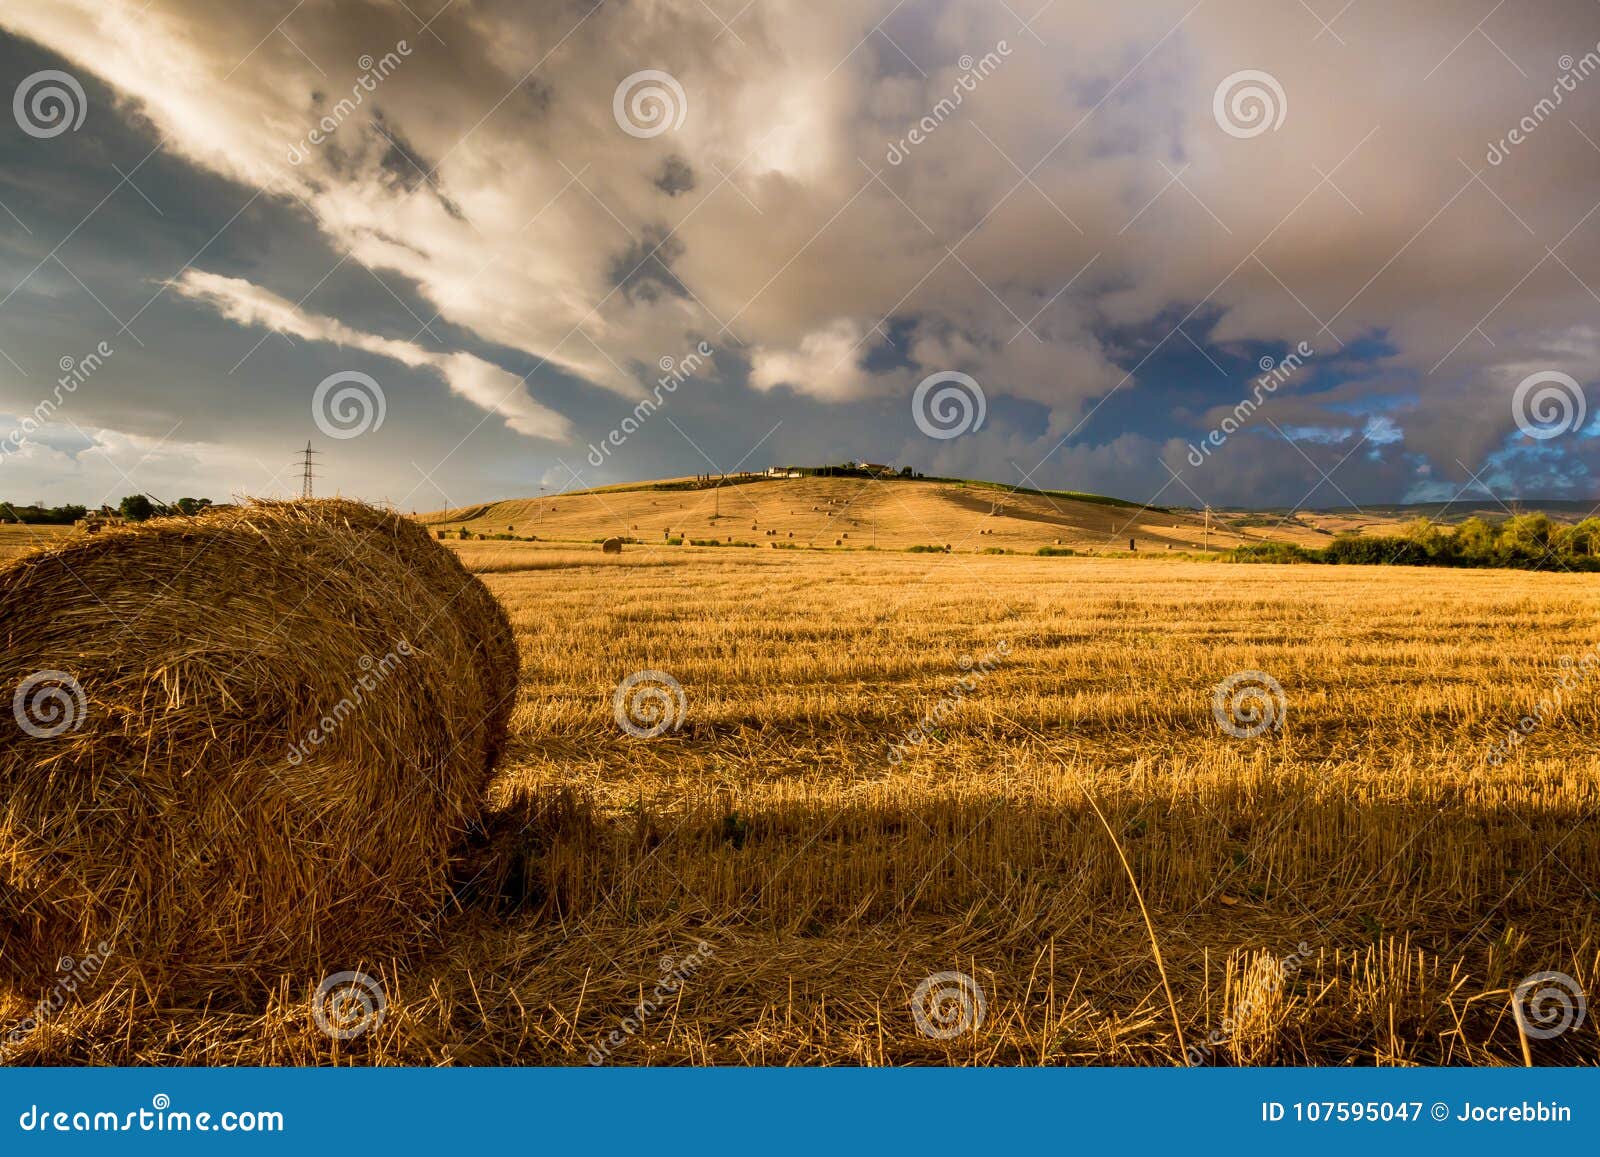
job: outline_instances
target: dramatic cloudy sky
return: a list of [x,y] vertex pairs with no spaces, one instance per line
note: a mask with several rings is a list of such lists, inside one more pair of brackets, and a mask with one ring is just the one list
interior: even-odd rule
[[[0,141],[0,498],[92,502],[125,494],[270,494],[298,488],[292,454],[309,439],[323,455],[324,488],[418,509],[696,471],[868,457],[924,470],[1178,504],[1335,505],[1481,494],[1597,499],[1600,351],[1600,6],[1590,0],[1139,0],[338,0],[32,0],[0,6],[0,68],[13,99]],[[966,374],[983,399],[983,422],[951,438],[913,399],[929,374]],[[1263,364],[1303,344],[1313,352],[1253,412],[1233,420]],[[682,365],[703,344],[712,354],[642,423],[630,420],[669,360]]]

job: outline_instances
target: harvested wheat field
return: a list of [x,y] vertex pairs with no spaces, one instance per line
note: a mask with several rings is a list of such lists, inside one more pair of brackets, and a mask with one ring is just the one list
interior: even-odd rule
[[[1534,974],[1560,972],[1589,993],[1600,989],[1600,759],[1591,654],[1600,598],[1589,579],[1557,573],[1247,566],[1156,561],[674,549],[670,565],[645,548],[603,559],[598,546],[484,577],[511,617],[522,677],[486,830],[461,852],[454,895],[414,952],[344,961],[382,987],[383,1013],[363,1035],[339,1040],[313,1023],[314,974],[285,973],[268,996],[198,1002],[125,985],[108,968],[10,1048],[15,1063],[696,1064],[1594,1064],[1600,1057],[1595,1018],[1562,1035],[1519,1032],[1510,993]],[[1539,726],[1501,753],[1493,745],[1538,710]],[[12,992],[5,1019],[26,1016],[42,993]],[[1213,689],[1241,671],[1235,690],[1213,711]]]
[[0,563],[53,543],[70,531],[65,526],[5,524],[0,526]]

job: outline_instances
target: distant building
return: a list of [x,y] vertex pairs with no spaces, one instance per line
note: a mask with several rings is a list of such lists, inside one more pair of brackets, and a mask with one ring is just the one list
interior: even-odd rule
[[855,466],[861,470],[874,474],[891,474],[895,473],[895,469],[892,465],[872,463],[864,461],[858,461]]
[[73,527],[91,534],[107,527],[126,525],[126,519],[120,512],[108,511],[103,507],[101,510],[87,513],[85,517],[76,521]]

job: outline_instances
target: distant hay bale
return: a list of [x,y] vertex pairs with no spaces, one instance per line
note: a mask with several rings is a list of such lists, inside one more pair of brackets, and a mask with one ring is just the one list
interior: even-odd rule
[[622,542],[620,538],[616,537],[612,537],[604,540],[602,544],[602,552],[608,554],[620,554],[622,551]]
[[22,977],[50,972],[57,957],[106,941],[120,963],[154,986],[255,988],[285,976],[306,980],[407,945],[448,906],[452,851],[472,825],[503,738],[517,683],[517,655],[505,611],[449,550],[410,520],[352,502],[260,503],[190,519],[164,519],[81,537],[0,566],[0,692],[14,696],[11,718],[0,718],[0,972]]

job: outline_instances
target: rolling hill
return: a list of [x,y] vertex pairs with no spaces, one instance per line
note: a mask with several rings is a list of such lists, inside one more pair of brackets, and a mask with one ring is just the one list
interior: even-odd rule
[[768,478],[701,486],[689,479],[634,484],[533,499],[512,499],[420,515],[425,524],[444,531],[586,542],[613,536],[658,543],[674,538],[812,547],[904,549],[915,546],[948,546],[960,552],[993,548],[1028,551],[1055,545],[1080,550],[1128,550],[1130,538],[1141,551],[1216,549],[1272,540],[1319,546],[1331,533],[1298,519],[1251,519],[1252,526],[1240,526],[1241,515],[1213,512],[1208,538],[1205,515],[1194,511],[1148,507],[1096,495],[1016,490],[985,482],[930,479]]

